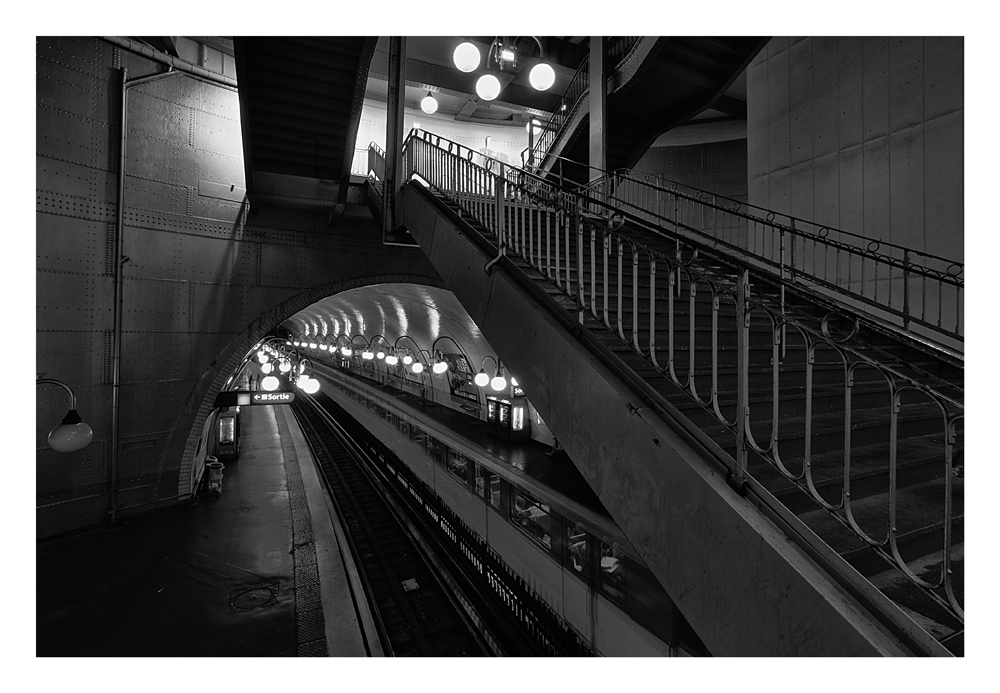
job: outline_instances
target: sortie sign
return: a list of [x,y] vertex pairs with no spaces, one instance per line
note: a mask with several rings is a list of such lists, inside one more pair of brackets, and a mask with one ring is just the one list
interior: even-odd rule
[[287,404],[293,402],[295,397],[295,393],[290,391],[283,391],[279,392],[256,392],[252,393],[251,400],[252,404]]

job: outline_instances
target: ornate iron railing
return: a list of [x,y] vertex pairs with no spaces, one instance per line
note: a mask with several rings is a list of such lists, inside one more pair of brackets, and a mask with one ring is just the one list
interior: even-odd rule
[[916,250],[757,207],[747,203],[637,172],[621,170],[588,184],[588,195],[598,199],[604,206],[625,210],[659,226],[757,262],[784,278],[830,294],[866,312],[877,314],[907,329],[916,329],[939,342],[955,347],[964,340],[964,264]]
[[[785,273],[753,262],[715,251],[719,239],[700,232],[673,209],[670,216],[642,209],[632,191],[621,177],[614,188],[567,192],[527,172],[498,164],[492,172],[473,162],[471,150],[430,133],[415,130],[404,144],[408,170],[497,237],[498,257],[514,252],[575,302],[578,322],[592,328],[603,325],[694,401],[711,423],[698,426],[728,431],[730,457],[720,460],[736,480],[783,514],[768,488],[776,476],[812,500],[886,563],[904,574],[959,621],[965,617],[953,584],[952,562],[962,550],[952,531],[962,520],[962,484],[955,452],[964,448],[962,387],[934,378],[922,380],[901,362],[877,358],[879,350],[858,340],[859,326],[878,330],[849,308],[839,310],[810,289],[801,254],[786,255]],[[937,577],[920,573],[900,551],[900,537],[907,532],[912,500],[897,480],[908,464],[909,436],[923,435],[922,455],[935,460],[939,495],[932,504],[922,498],[921,524],[940,529]],[[876,467],[886,478],[887,492],[877,495],[877,508],[850,493],[859,462],[851,457],[872,444],[861,433],[874,422],[888,430],[877,442],[886,448]],[[796,254],[805,242],[838,249],[826,237],[728,209],[718,204],[652,186],[665,200],[691,202],[724,215],[748,235],[754,223],[774,233],[796,238]],[[909,256],[902,267],[910,277],[934,275]],[[801,307],[818,302],[830,311],[816,316]],[[874,251],[856,254],[869,260]]]

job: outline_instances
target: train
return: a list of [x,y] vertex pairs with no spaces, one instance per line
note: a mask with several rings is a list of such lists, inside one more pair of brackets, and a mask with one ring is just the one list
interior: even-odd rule
[[[470,441],[430,412],[442,407],[426,408],[411,397],[400,396],[363,377],[317,361],[314,368],[326,394],[358,423],[371,437],[403,463],[470,528],[573,630],[593,654],[604,656],[708,656],[708,650],[566,457],[563,466],[534,476],[484,446]],[[565,483],[574,475],[576,483]]]

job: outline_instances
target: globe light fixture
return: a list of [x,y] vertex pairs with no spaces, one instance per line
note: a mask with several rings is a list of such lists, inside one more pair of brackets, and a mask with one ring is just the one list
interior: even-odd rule
[[540,62],[533,67],[529,73],[529,82],[534,89],[541,91],[546,91],[554,84],[555,78],[555,71],[548,63]]
[[402,360],[405,366],[406,365],[410,365],[414,360],[412,356],[408,353],[406,354],[405,354]]
[[399,358],[395,354],[391,353],[385,356],[385,360],[388,365],[394,366],[398,364]]
[[260,368],[262,373],[266,375],[271,373],[273,369],[272,363],[268,362],[269,363],[262,364]]
[[494,391],[501,391],[507,388],[507,382],[502,373],[502,369],[497,372],[497,373],[491,381],[490,384]]
[[483,368],[475,377],[473,382],[480,387],[485,387],[489,383],[490,379]]
[[93,432],[90,426],[83,421],[76,409],[76,399],[73,390],[63,382],[53,379],[40,378],[36,380],[36,385],[43,384],[50,384],[57,385],[65,389],[69,395],[69,409],[61,422],[50,431],[47,437],[48,446],[56,452],[66,454],[80,451],[91,442],[93,437]]
[[416,374],[421,374],[424,368],[423,364],[418,361],[414,361],[411,367],[412,372]]
[[501,86],[499,80],[495,75],[487,73],[481,76],[477,81],[475,86],[477,95],[483,100],[490,101],[496,98],[499,94],[501,90]]
[[511,385],[515,387],[519,386],[518,385],[518,383],[514,377],[512,375],[511,380]]
[[286,358],[281,358],[278,364],[279,371],[282,373],[288,373],[291,369],[291,362]]
[[458,45],[453,54],[453,61],[456,67],[461,71],[467,73],[472,72],[478,68],[481,58],[479,49],[473,44],[469,42],[464,42]]
[[526,132],[533,135],[534,137],[538,137],[542,132],[541,122],[533,117],[530,122],[526,124]]
[[420,101],[420,107],[423,112],[427,114],[434,114],[438,109],[438,102],[428,90],[428,94]]
[[435,357],[435,361],[432,367],[433,372],[436,374],[442,374],[448,370],[448,362],[443,358],[439,355]]
[[341,348],[342,355],[347,356],[351,356],[353,352],[351,348],[347,346],[345,346]]
[[374,358],[374,354],[369,348],[365,348],[362,352],[362,358],[365,360],[371,360]]
[[309,348],[314,350],[317,349],[317,344],[315,343],[310,343],[309,346]]
[[275,391],[279,386],[279,381],[277,377],[273,375],[268,375],[262,379],[260,384],[262,389],[269,391]]

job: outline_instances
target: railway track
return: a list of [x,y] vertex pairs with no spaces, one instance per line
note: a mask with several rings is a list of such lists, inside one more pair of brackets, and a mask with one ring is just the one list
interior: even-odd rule
[[336,421],[309,398],[301,397],[291,406],[311,447],[322,476],[339,515],[369,602],[384,654],[391,656],[489,656],[495,654],[454,599],[451,588],[440,579],[429,558],[386,499],[384,492],[362,463],[364,451]]

